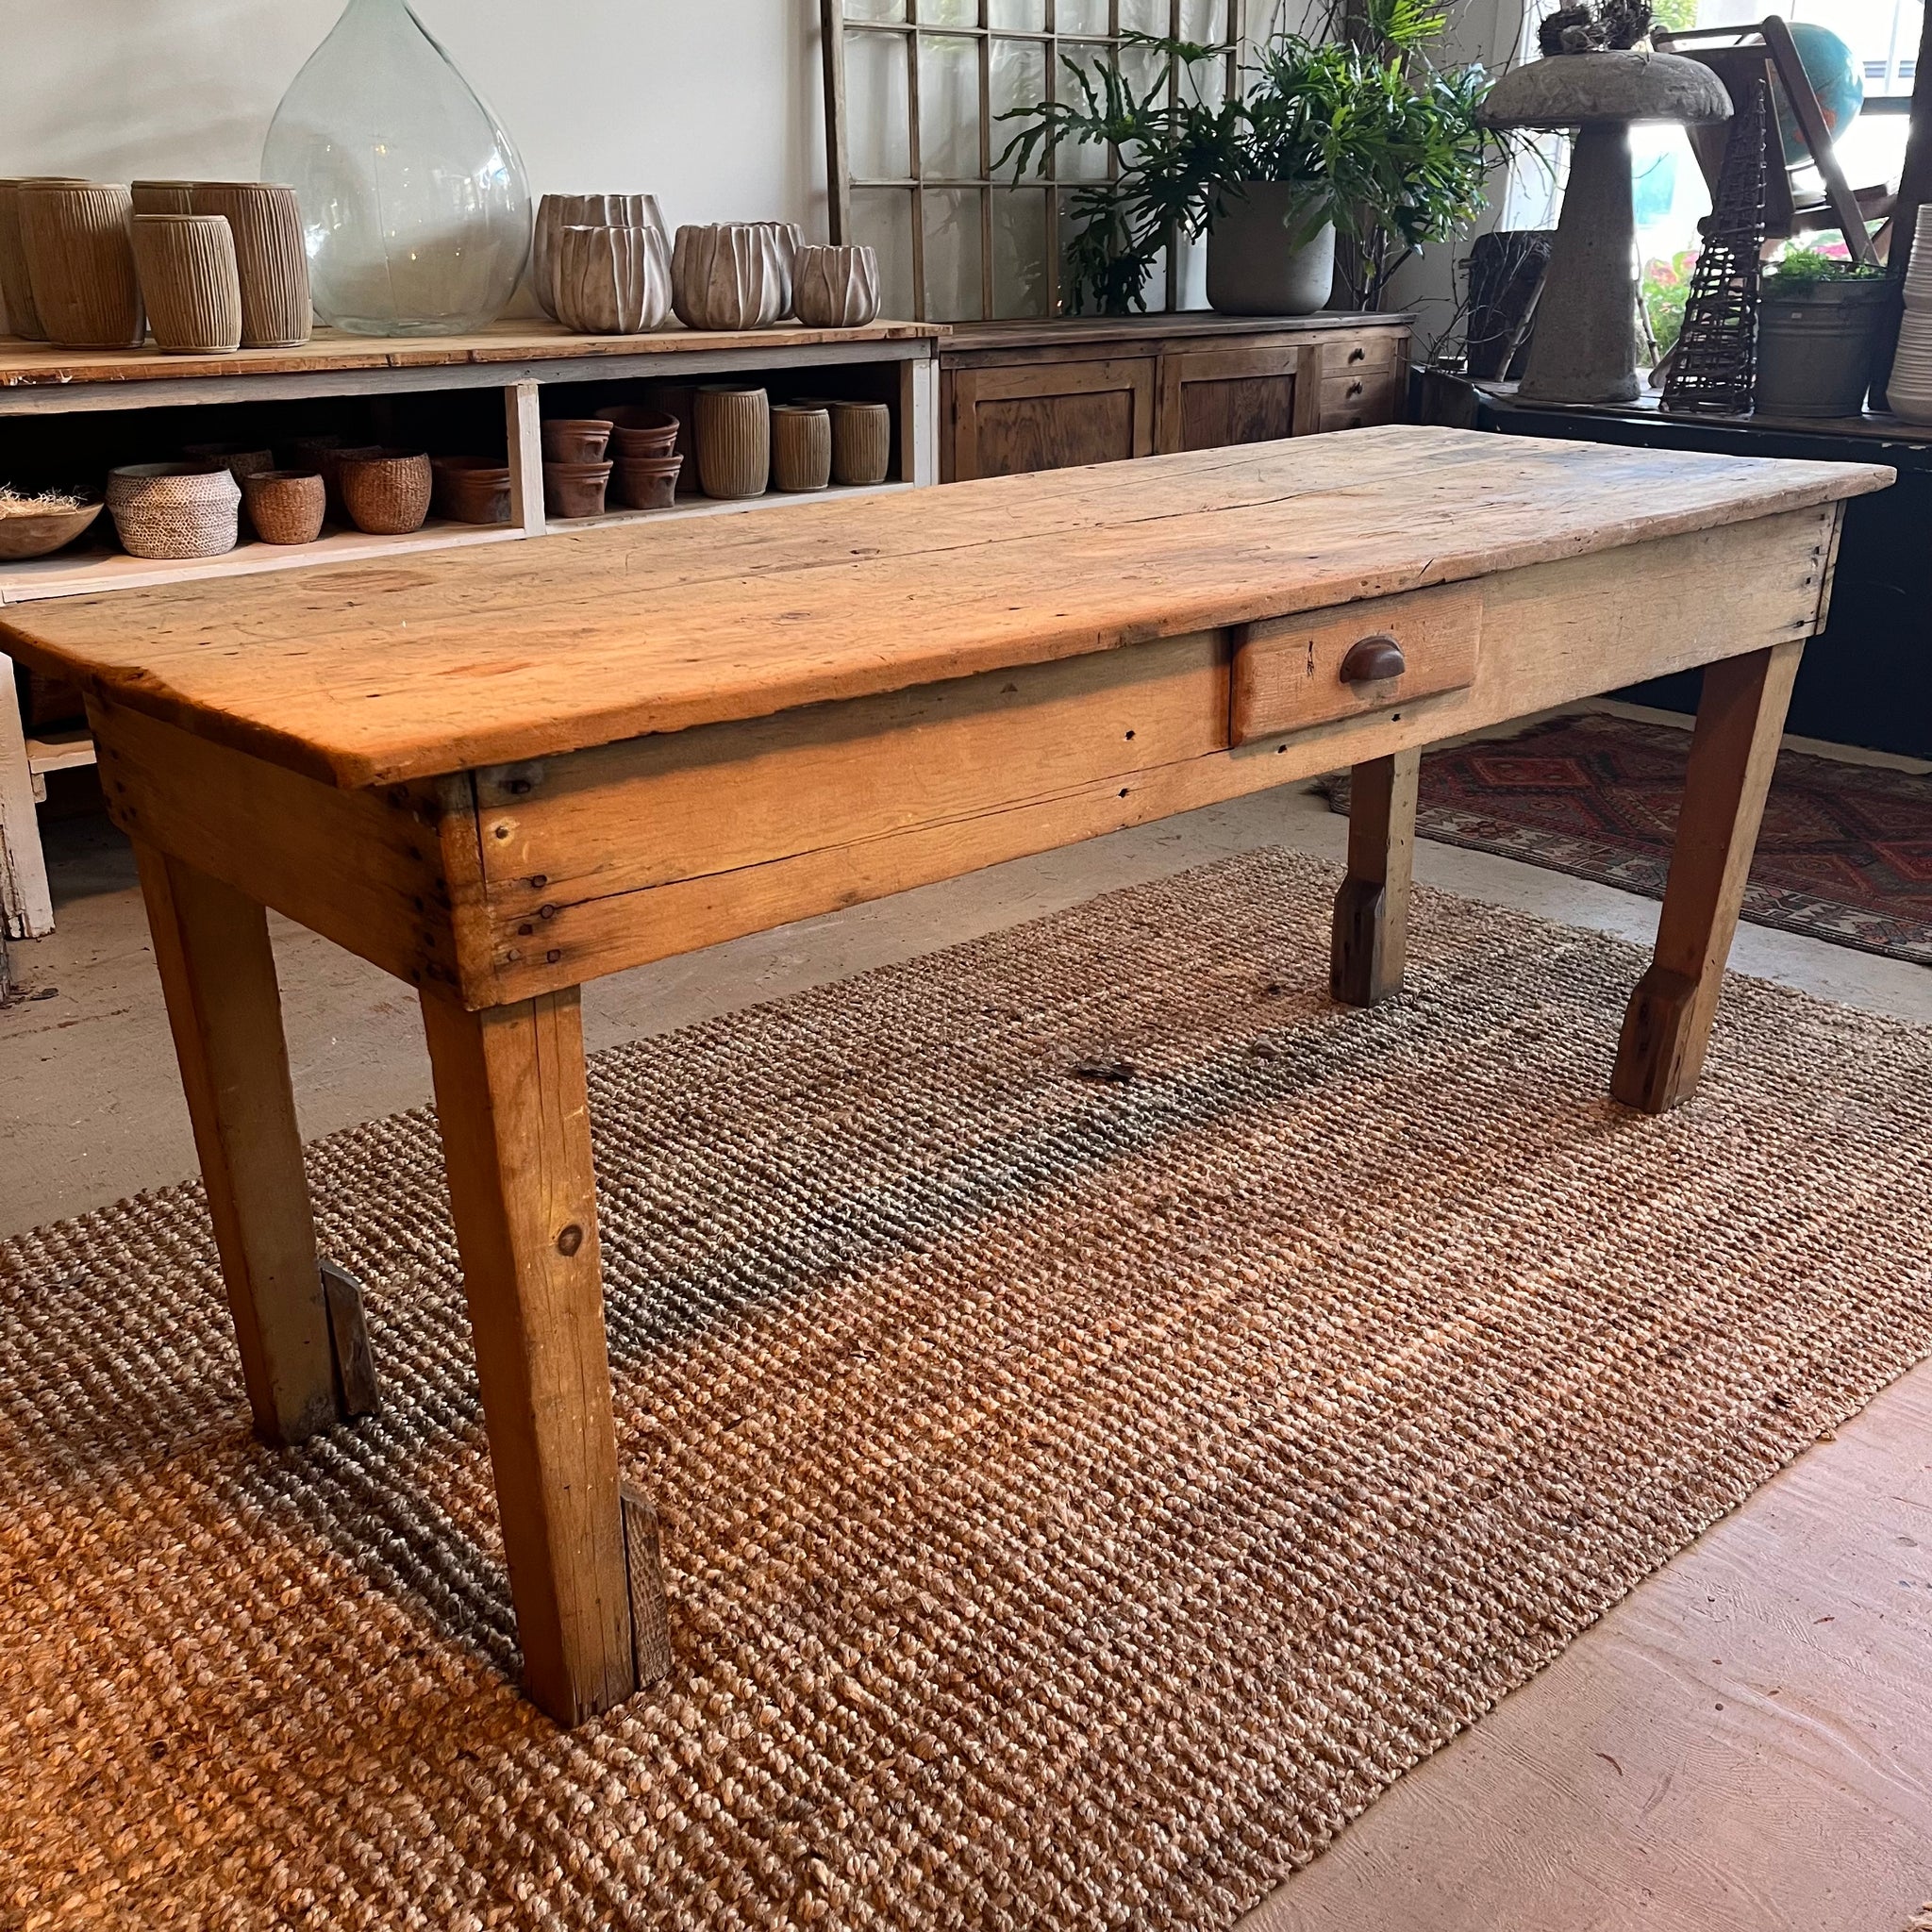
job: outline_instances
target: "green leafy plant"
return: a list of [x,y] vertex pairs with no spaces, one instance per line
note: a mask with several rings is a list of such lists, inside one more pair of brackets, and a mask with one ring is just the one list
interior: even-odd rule
[[1435,67],[1428,55],[1445,25],[1450,0],[1372,0],[1346,37],[1320,41],[1278,31],[1264,44],[1233,99],[1210,101],[1204,75],[1227,50],[1174,39],[1128,34],[1123,46],[1150,56],[1141,84],[1117,64],[1090,68],[1063,58],[1069,83],[1060,98],[1002,116],[1021,124],[999,163],[1024,177],[1065,144],[1099,147],[1119,158],[1114,179],[1081,183],[1068,198],[1076,231],[1066,252],[1072,308],[1119,314],[1145,307],[1146,285],[1163,252],[1177,236],[1206,236],[1251,182],[1297,183],[1307,191],[1287,245],[1307,242],[1332,221],[1346,242],[1342,272],[1355,306],[1374,308],[1396,268],[1414,251],[1465,228],[1482,208],[1487,175],[1502,150],[1474,119],[1489,78],[1479,66]]
[[1645,262],[1641,281],[1641,294],[1650,328],[1659,355],[1667,353],[1680,336],[1699,249],[1679,250],[1667,260],[1654,258]]
[[1805,248],[1788,248],[1772,267],[1765,285],[1777,293],[1827,282],[1868,281],[1882,279],[1887,272],[1881,265],[1854,262],[1850,258]]

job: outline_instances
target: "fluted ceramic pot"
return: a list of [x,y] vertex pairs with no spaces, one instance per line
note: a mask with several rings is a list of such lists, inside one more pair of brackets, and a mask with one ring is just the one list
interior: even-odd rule
[[133,227],[135,254],[140,282],[157,348],[171,353],[226,353],[239,348],[242,333],[242,298],[232,230],[224,217],[177,214],[136,214]]
[[889,474],[891,444],[891,415],[890,407],[883,403],[840,401],[831,405],[833,444],[832,479],[840,485],[868,487],[883,483]]
[[0,178],[0,303],[5,305],[8,333],[28,340],[45,340],[45,332],[34,298],[22,229],[21,192],[37,181],[42,185],[86,186],[78,178],[59,177]]
[[242,307],[242,347],[297,347],[310,340],[312,309],[301,210],[293,188],[273,183],[196,182],[192,190],[194,213],[225,217],[234,236]]
[[698,390],[695,407],[695,442],[701,484],[707,496],[726,500],[747,499],[766,493],[771,475],[771,420],[769,399],[764,389],[717,386]]
[[812,327],[853,328],[865,326],[876,318],[880,305],[880,284],[876,252],[869,246],[812,246],[799,250],[794,289],[794,310],[799,321]]
[[774,488],[787,493],[824,491],[829,483],[832,458],[832,432],[830,412],[824,407],[793,405],[775,406],[772,411],[772,480]]
[[672,239],[655,196],[648,194],[592,193],[589,194],[546,194],[540,200],[536,218],[531,262],[531,288],[545,315],[558,320],[555,284],[558,236],[564,227],[642,227],[656,229],[664,242],[668,258]]
[[803,228],[796,224],[781,223],[760,223],[751,225],[771,233],[777,247],[784,292],[780,319],[791,315],[794,308],[797,267],[800,255],[805,245]]
[[67,346],[108,347],[139,346],[144,339],[145,324],[133,252],[131,198],[127,187],[108,184],[30,181],[23,184],[20,197],[21,224],[35,308],[49,341]]
[[568,226],[556,232],[553,277],[558,320],[576,333],[601,335],[645,333],[661,327],[671,309],[671,257],[662,234],[654,227],[641,226]]
[[674,303],[679,319],[694,330],[731,331],[768,327],[781,319],[790,306],[791,291],[776,225],[736,224],[683,226],[677,232],[673,266]]
[[130,192],[135,214],[189,214],[192,212],[192,181],[138,180],[131,184]]

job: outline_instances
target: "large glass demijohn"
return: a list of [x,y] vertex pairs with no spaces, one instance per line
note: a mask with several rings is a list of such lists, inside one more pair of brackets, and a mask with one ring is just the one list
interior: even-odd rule
[[486,325],[507,308],[523,272],[531,242],[531,205],[524,163],[506,131],[403,0],[350,0],[339,23],[294,79],[275,114],[263,153],[264,178],[293,185],[301,205],[315,309],[322,320],[350,333],[391,337],[459,333]]

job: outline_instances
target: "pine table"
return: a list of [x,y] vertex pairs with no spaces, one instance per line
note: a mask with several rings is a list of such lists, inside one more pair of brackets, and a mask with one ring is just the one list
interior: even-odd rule
[[1633,993],[1610,1085],[1617,1099],[1656,1112],[1688,1096],[1698,1078],[1799,653],[1824,621],[1843,501],[1891,482],[1881,466],[1764,461],[1395,427],[984,482],[746,519],[610,528],[542,542],[56,601],[0,611],[8,649],[85,690],[110,811],[134,843],[257,1427],[270,1441],[297,1441],[366,1406],[371,1366],[354,1285],[317,1258],[264,908],[272,907],[411,983],[420,992],[529,1696],[566,1724],[610,1707],[671,1666],[652,1519],[621,1487],[604,1324],[578,989],[594,976],[1346,765],[1355,768],[1348,868],[1335,911],[1331,991],[1357,1006],[1390,998],[1402,982],[1419,754],[1428,743],[1665,673],[1708,666],[1655,960]]

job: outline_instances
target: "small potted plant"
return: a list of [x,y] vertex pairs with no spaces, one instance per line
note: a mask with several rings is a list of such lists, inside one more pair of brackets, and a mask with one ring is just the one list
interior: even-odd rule
[[1873,373],[1877,337],[1890,287],[1883,269],[1806,249],[1788,249],[1764,277],[1760,297],[1755,406],[1765,416],[1828,417],[1860,414]]
[[1339,234],[1342,292],[1354,308],[1375,308],[1393,272],[1416,249],[1457,233],[1483,208],[1487,174],[1502,154],[1497,139],[1475,123],[1489,77],[1479,66],[1436,68],[1428,57],[1449,16],[1449,0],[1371,0],[1357,32],[1322,42],[1281,30],[1270,36],[1232,98],[1213,102],[1203,83],[1226,51],[1170,38],[1127,34],[1122,64],[1090,67],[1063,58],[1068,79],[1058,98],[1001,117],[1022,124],[1000,161],[1020,179],[1064,143],[1111,148],[1118,159],[1113,179],[1086,181],[1069,196],[1075,231],[1066,249],[1070,306],[1121,315],[1146,307],[1147,280],[1175,237],[1208,238],[1209,303],[1225,312],[1297,314],[1326,307],[1335,277]]

